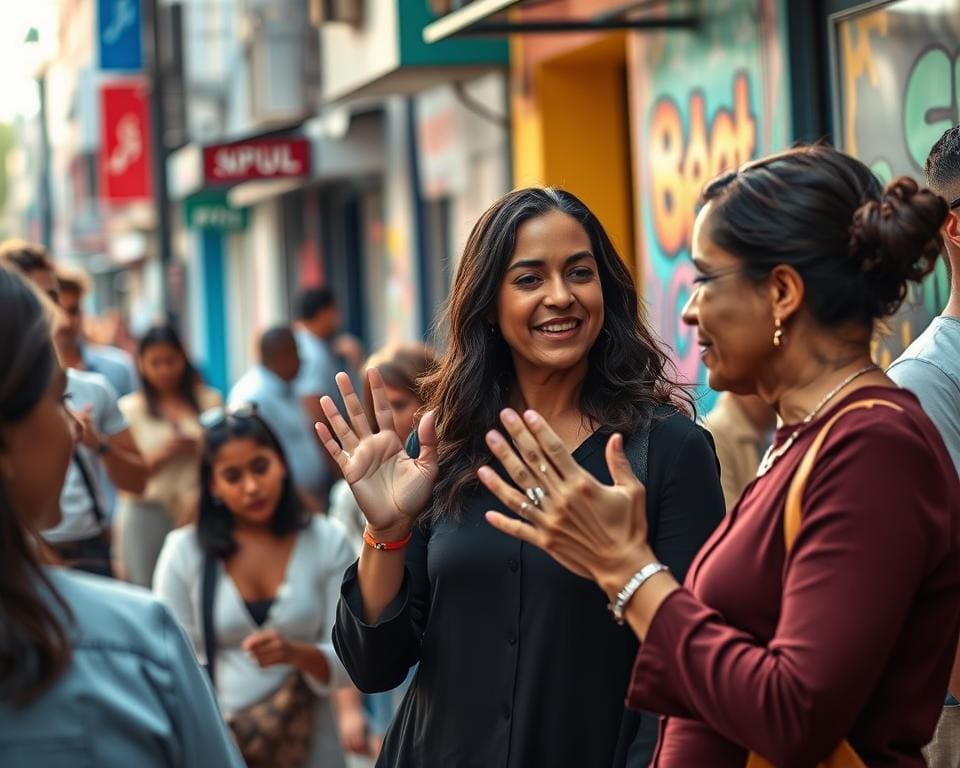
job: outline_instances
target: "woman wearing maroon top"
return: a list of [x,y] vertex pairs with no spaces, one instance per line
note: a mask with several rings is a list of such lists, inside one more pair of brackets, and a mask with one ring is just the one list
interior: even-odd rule
[[[930,740],[940,712],[960,627],[960,486],[945,447],[913,395],[897,388],[869,359],[873,322],[897,310],[910,281],[920,281],[934,266],[947,203],[903,177],[883,189],[865,165],[827,146],[799,148],[758,161],[708,184],[694,233],[693,259],[699,273],[683,319],[696,330],[713,389],[758,394],[777,409],[783,424],[755,479],[691,566],[683,587],[658,566],[645,538],[643,487],[631,476],[616,435],[605,450],[614,485],[604,486],[577,468],[544,421],[532,412],[503,421],[519,451],[515,454],[504,441],[491,441],[491,449],[516,479],[524,465],[549,464],[541,494],[525,495],[488,470],[479,471],[484,484],[525,521],[492,512],[487,517],[500,530],[542,547],[573,571],[591,576],[602,586],[641,640],[628,698],[630,705],[664,714],[655,766],[743,767],[752,751],[779,766],[814,766],[846,739],[867,766],[923,766],[922,747]],[[882,399],[889,404],[853,410],[840,416],[820,447],[802,495],[802,522],[788,554],[784,538],[784,510],[788,486],[808,448],[828,420],[852,402]]]

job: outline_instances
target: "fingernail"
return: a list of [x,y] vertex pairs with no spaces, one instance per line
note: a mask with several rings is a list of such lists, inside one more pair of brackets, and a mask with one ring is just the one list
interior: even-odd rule
[[498,444],[502,443],[502,439],[498,432],[494,431],[487,432],[486,438],[489,443]]
[[531,425],[536,425],[539,421],[539,416],[535,412],[531,410],[524,411],[524,418],[527,423]]
[[515,411],[511,409],[504,409],[501,413],[501,417],[504,422],[509,424],[513,424],[517,422],[518,417]]
[[477,471],[478,477],[482,480],[489,480],[492,474],[492,470],[485,466],[481,466]]

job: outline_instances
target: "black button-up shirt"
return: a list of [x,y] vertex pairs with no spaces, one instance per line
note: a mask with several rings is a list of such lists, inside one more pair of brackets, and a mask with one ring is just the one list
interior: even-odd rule
[[[504,507],[482,487],[469,498],[460,521],[447,519],[424,530],[417,526],[407,552],[406,572],[401,591],[374,626],[364,622],[355,564],[346,572],[334,635],[336,650],[358,687],[366,692],[389,690],[404,681],[410,667],[419,662],[418,672],[387,734],[378,766],[429,768],[602,768],[623,763],[625,748],[636,732],[637,719],[625,718],[624,699],[638,643],[631,631],[612,622],[605,595],[596,585],[567,571],[543,552],[496,531],[483,518],[485,511]],[[678,414],[654,425],[651,433],[648,502],[652,540],[660,558],[682,577],[689,562],[724,514],[714,452],[707,434]],[[612,482],[603,456],[607,433],[596,433],[573,453],[577,462],[604,483]]]

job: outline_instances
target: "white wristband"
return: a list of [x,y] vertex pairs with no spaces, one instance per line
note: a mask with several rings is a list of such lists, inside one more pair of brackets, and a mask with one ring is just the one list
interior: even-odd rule
[[663,571],[669,571],[668,567],[662,563],[654,562],[644,567],[634,575],[617,595],[614,602],[608,606],[616,622],[620,625],[624,624],[624,613],[627,605],[639,588],[652,576]]

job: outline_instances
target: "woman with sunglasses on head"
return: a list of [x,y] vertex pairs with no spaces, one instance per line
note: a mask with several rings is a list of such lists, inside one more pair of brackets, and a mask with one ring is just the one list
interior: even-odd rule
[[340,580],[354,556],[340,526],[303,508],[279,442],[252,406],[227,412],[216,409],[204,415],[205,428],[200,469],[201,496],[197,523],[169,533],[157,564],[153,588],[184,626],[196,649],[205,659],[221,705],[249,765],[277,768],[335,768],[345,763],[329,698],[332,691],[350,684],[330,642]]
[[940,714],[960,627],[960,484],[940,435],[911,393],[897,388],[870,359],[873,324],[897,310],[911,283],[934,269],[946,201],[903,177],[883,188],[864,164],[827,146],[800,147],[756,162],[707,185],[692,239],[698,281],[682,316],[696,331],[712,388],[760,396],[778,411],[782,423],[755,479],[692,565],[684,586],[660,567],[643,519],[649,493],[628,473],[619,436],[605,448],[614,485],[600,484],[579,469],[555,432],[535,412],[503,419],[520,455],[498,442],[493,451],[522,486],[532,462],[547,461],[556,469],[541,508],[521,510],[526,497],[488,468],[480,474],[485,485],[526,521],[491,512],[489,519],[497,528],[543,548],[571,570],[593,577],[641,640],[627,703],[666,714],[655,764],[661,768],[768,766],[924,766],[921,748],[929,742]]
[[[432,767],[624,766],[631,747],[643,753],[657,727],[624,714],[623,700],[637,643],[630,632],[609,622],[604,593],[583,577],[569,574],[543,554],[500,535],[483,522],[483,514],[496,500],[476,482],[476,470],[491,458],[483,438],[505,406],[542,408],[580,467],[609,483],[601,451],[611,430],[630,434],[635,466],[652,487],[649,514],[659,556],[681,574],[725,512],[710,437],[679,409],[686,396],[669,378],[667,357],[643,322],[633,279],[597,218],[575,196],[561,190],[533,188],[514,191],[493,204],[475,226],[461,259],[449,301],[447,350],[423,384],[427,411],[419,423],[417,439],[405,450],[377,369],[368,372],[377,425],[371,425],[345,374],[338,377],[350,424],[327,397],[322,402],[337,439],[323,425],[317,427],[367,520],[361,557],[345,576],[334,636],[338,653],[361,691],[391,690],[419,662],[417,673],[387,734],[378,765]],[[546,463],[527,476],[533,505],[549,471]]]
[[123,577],[130,582],[149,587],[158,555],[168,532],[195,519],[199,491],[197,482],[202,428],[199,422],[199,414],[223,403],[219,393],[202,383],[199,375],[190,362],[177,332],[170,326],[157,326],[147,331],[139,342],[136,359],[143,388],[120,399],[119,405],[134,438],[148,465],[149,477],[146,489],[141,495],[122,494],[118,508],[116,526],[119,564]]
[[60,494],[80,426],[64,403],[66,378],[56,360],[41,297],[18,276],[0,266],[0,335],[8,341],[0,346],[0,763],[6,768],[35,768],[56,765],[132,766],[180,768],[243,765],[224,725],[212,694],[186,638],[166,609],[148,594],[113,581],[43,564],[40,532],[60,521]]

